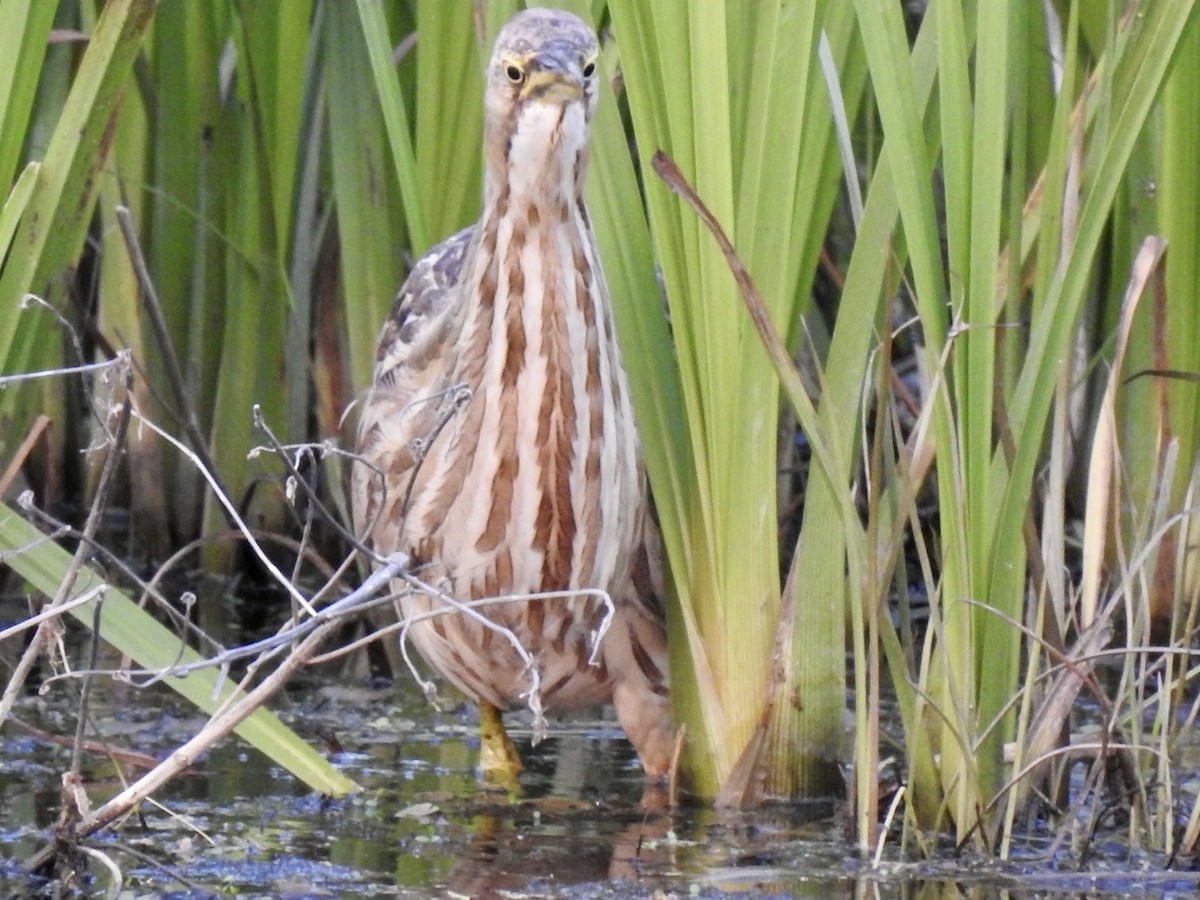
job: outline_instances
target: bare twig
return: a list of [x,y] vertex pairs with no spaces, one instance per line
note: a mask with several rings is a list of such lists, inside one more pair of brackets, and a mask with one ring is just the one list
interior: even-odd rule
[[111,360],[95,363],[41,370],[34,372],[0,376],[0,387],[5,387],[12,384],[48,378],[79,374],[92,374],[115,368],[119,369],[128,363],[127,359],[119,356]]
[[[50,314],[59,324],[70,339],[70,345],[74,353],[74,357],[81,369],[86,370],[90,368],[102,368],[115,363],[116,359],[90,366],[84,365],[87,357],[83,350],[79,336],[74,326],[55,306],[39,295],[32,293],[25,293],[21,299],[19,309],[24,310],[32,306],[40,307],[44,311]],[[46,372],[32,373],[28,376],[17,375],[12,377],[19,380],[23,377],[37,377],[44,374],[61,374],[64,370],[50,370]]]
[[290,623],[274,635],[249,644],[224,650],[216,657],[174,667],[162,673],[160,677],[184,675],[197,670],[214,666],[227,667],[234,661],[251,657],[260,657],[259,663],[266,661],[297,640],[308,636],[317,628],[361,611],[372,604],[367,600],[410,565],[408,557],[398,553],[358,588],[336,602],[313,612],[312,616],[297,623]]
[[251,530],[241,517],[216,477],[203,462],[198,455],[138,411],[133,411],[140,423],[149,428],[173,446],[192,461],[208,483],[233,526],[242,533],[255,555],[280,586],[284,588],[294,601],[310,615],[315,615],[315,611],[309,601],[299,590],[278,568],[262,549],[254,537]]
[[[220,645],[213,641],[206,632],[196,626],[186,615],[182,615],[157,587],[155,581],[147,582],[134,571],[127,562],[102,544],[73,528],[33,505],[30,498],[27,503],[23,494],[22,509],[33,519],[55,530],[44,540],[73,540],[88,544],[91,551],[96,557],[103,559],[104,563],[136,585],[142,594],[140,605],[144,605],[148,596],[158,603],[161,612],[176,628],[182,644],[188,635],[220,649]],[[63,606],[41,612],[40,618],[58,618],[60,614],[85,602],[82,597],[78,597]],[[1,637],[25,629],[31,620],[27,619],[8,630]],[[86,603],[94,599],[95,591],[105,589],[103,585],[86,594]],[[237,532],[225,532],[236,536],[240,540],[243,536]],[[279,536],[270,536],[276,540],[285,540]]]
[[8,466],[0,477],[0,496],[4,496],[36,443],[51,423],[50,417],[40,414],[36,419],[10,461]]
[[65,613],[79,606],[86,605],[94,600],[105,590],[105,586],[99,585],[80,595],[57,606],[44,608],[41,612],[26,618],[9,627],[0,631],[0,642],[43,623],[60,617]]
[[75,735],[72,744],[72,753],[69,771],[74,778],[80,777],[88,715],[88,707],[94,678],[90,671],[97,666],[104,602],[104,592],[99,593],[93,611],[93,619],[91,629],[89,659],[87,669],[82,675],[82,685],[79,699]]
[[165,364],[166,372],[180,419],[183,423],[198,464],[211,482],[216,482],[214,489],[223,494],[214,463],[208,451],[207,442],[200,427],[195,408],[191,402],[181,367],[162,312],[162,307],[145,261],[130,210],[119,204],[114,210],[141,292],[141,296]]
[[[123,368],[125,396],[118,415],[117,426],[107,453],[83,533],[89,542],[81,542],[72,560],[68,575],[64,581],[57,601],[65,602],[88,553],[88,543],[94,538],[107,505],[114,474],[124,446],[131,414],[132,369],[127,363]],[[79,699],[76,727],[69,770],[64,783],[79,784],[90,696],[94,677],[85,673]],[[101,591],[96,599],[91,636],[89,668],[94,668],[98,658],[105,592]],[[113,877],[114,891],[109,891],[112,897],[121,885],[121,872],[108,857],[96,850],[79,848],[108,868]],[[78,811],[76,807],[64,803],[59,821],[71,821]]]
[[[181,772],[192,765],[199,756],[228,734],[256,710],[267,703],[330,635],[339,624],[334,621],[325,621],[287,656],[278,668],[273,671],[257,686],[219,712],[193,737],[152,770],[96,810],[85,816],[73,827],[71,836],[76,840],[92,834],[131,810]],[[56,845],[52,843],[34,854],[26,863],[27,868],[36,871],[42,869],[56,853]]]
[[[86,558],[90,551],[91,542],[99,526],[107,495],[125,437],[130,417],[131,406],[128,394],[121,410],[116,434],[103,468],[97,487],[97,502],[93,504],[83,530],[86,540],[81,541],[61,582],[57,594],[47,608],[55,609],[67,603]],[[18,664],[0,700],[0,724],[6,719],[34,663],[50,636],[51,622],[42,622]],[[120,358],[127,385],[130,371],[127,356]]]
[[[255,657],[253,665],[260,666],[300,639],[307,637],[322,625],[335,623],[348,616],[358,614],[374,605],[391,601],[388,597],[369,600],[389,579],[397,577],[408,564],[407,558],[399,553],[354,592],[299,622],[290,621],[274,635],[252,643],[231,648],[222,647],[206,635],[206,639],[217,647],[215,654],[190,663],[173,664],[153,670],[131,669],[110,670],[96,669],[91,673],[117,676],[134,687],[142,689],[169,677],[179,677],[207,668],[227,669],[236,661]],[[78,672],[53,676],[45,682],[50,683],[62,679],[79,677],[82,673]],[[135,675],[149,675],[149,680],[133,681]],[[179,659],[186,646],[181,638]]]
[[540,742],[546,736],[546,723],[540,697],[540,673],[533,657],[512,631],[476,611],[474,607],[509,602],[524,602],[585,596],[601,599],[607,609],[605,615],[593,636],[593,650],[588,663],[593,665],[603,637],[611,623],[615,610],[613,603],[607,592],[595,589],[506,596],[468,602],[464,602],[432,587],[409,573],[402,578],[421,593],[444,604],[442,608],[404,617],[401,629],[401,649],[410,671],[429,695],[428,683],[421,679],[406,651],[407,634],[410,627],[418,622],[454,611],[464,614],[507,640],[524,664],[530,681],[528,690],[522,693],[533,716],[533,744]]
[[[399,416],[404,417],[417,406],[449,398],[450,404],[444,407],[438,420],[426,436],[413,441],[416,463],[409,472],[403,498],[400,504],[401,514],[398,528],[402,533],[410,503],[413,489],[429,449],[456,413],[465,407],[473,395],[466,383],[459,383],[428,395],[418,396],[403,407]],[[381,468],[360,455],[349,453],[353,461],[370,469],[374,478],[378,479],[379,501],[373,518],[359,526],[364,538],[372,533],[382,512],[388,505],[388,480]],[[363,547],[368,559],[378,562],[381,558],[377,551],[369,547]],[[343,413],[343,420],[354,404]]]
[[[318,571],[327,582],[310,600],[315,607],[323,593],[344,584],[342,577],[345,570],[342,565],[336,569],[315,551],[306,548],[289,535],[252,529],[255,538],[262,544],[274,544],[291,551]],[[171,571],[182,564],[189,556],[196,553],[205,545],[225,541],[244,541],[244,535],[240,530],[233,529],[214,533],[190,541],[178,549],[159,566],[149,581],[142,583],[143,590],[157,595],[158,586]]]
[[186,877],[148,854],[122,843],[105,844],[107,848],[131,857],[141,863],[159,870],[165,875],[191,890],[204,895],[219,895],[219,891],[209,888],[202,884]]
[[52,626],[50,622],[42,622],[14,669],[3,694],[0,698],[0,725],[6,720],[16,699],[24,685],[28,675],[50,637]]
[[409,584],[413,592],[423,594],[443,603],[441,607],[409,615],[402,614],[400,620],[329,652],[312,658],[308,664],[315,665],[328,662],[396,632],[400,632],[400,650],[410,674],[431,700],[435,692],[435,686],[420,675],[407,650],[407,634],[412,625],[454,613],[464,613],[505,638],[512,645],[530,673],[531,688],[521,696],[528,698],[530,711],[535,715],[535,737],[538,733],[538,724],[544,727],[544,716],[539,703],[534,702],[538,695],[540,680],[535,661],[512,631],[496,623],[476,611],[484,607],[512,603],[523,603],[582,597],[598,600],[605,606],[605,614],[591,638],[592,646],[589,664],[594,666],[603,637],[610,626],[615,610],[611,597],[605,591],[593,589],[505,595],[460,602],[410,574],[401,574],[399,579]]
[[[318,447],[324,449],[326,445],[303,444],[286,447],[280,442],[265,420],[260,404],[253,404],[253,416],[255,427],[266,436],[270,449],[283,463],[289,476],[303,492],[308,500],[337,531],[343,539],[352,547],[370,558],[374,556],[373,552],[359,541],[357,537],[340,522],[339,518],[326,507],[317,493],[297,469],[290,457],[288,451]],[[253,448],[248,457],[253,458],[257,455],[261,448]]]
[[[157,757],[103,741],[89,739],[82,742],[82,747],[85,752],[104,755],[117,763],[144,770],[151,769],[160,762]],[[14,716],[9,718],[8,722],[35,738],[41,743],[71,748],[74,743],[73,739],[52,733],[39,728]]]
[[120,895],[123,878],[120,868],[116,864],[106,853],[95,847],[79,845],[78,850],[105,868],[110,876],[110,884],[105,894],[106,900],[113,900]]
[[[469,386],[463,383],[426,397],[419,397],[406,406],[402,415],[416,405],[441,398],[450,397],[452,403],[443,409],[441,416],[431,431],[422,441],[421,450],[409,476],[401,506],[402,515],[400,527],[402,532],[409,512],[414,487],[430,448],[453,417],[464,408],[471,398],[472,392]],[[380,504],[380,509],[385,508],[387,486],[385,477],[379,473],[384,482],[382,486],[384,497]]]

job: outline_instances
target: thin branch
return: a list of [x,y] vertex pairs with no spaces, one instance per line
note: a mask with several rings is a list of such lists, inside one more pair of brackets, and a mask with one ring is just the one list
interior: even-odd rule
[[[148,770],[157,765],[160,761],[157,757],[103,741],[90,739],[84,741],[82,745],[85,752],[106,756],[115,763],[139,769]],[[72,748],[73,740],[41,729],[14,716],[9,718],[8,722],[36,739],[39,744],[62,746],[68,748]]]
[[[153,582],[148,583],[133,570],[128,563],[104,545],[80,532],[33,505],[30,492],[21,497],[21,507],[32,519],[54,529],[54,533],[45,540],[72,540],[88,544],[92,553],[103,559],[104,564],[124,576],[143,593],[139,605],[144,606],[147,597],[151,597],[157,602],[162,613],[178,631],[181,641],[188,635],[219,647],[206,633],[178,611],[167,597],[159,591]],[[69,606],[78,605],[73,600]]]
[[65,613],[77,607],[90,603],[107,589],[107,585],[97,585],[88,591],[58,606],[45,608],[40,612],[20,621],[6,629],[0,630],[0,642],[43,623],[60,617]]
[[110,875],[111,885],[105,897],[116,897],[120,896],[123,879],[121,870],[109,856],[98,848],[78,844],[78,850],[105,868]]
[[[291,621],[273,635],[250,644],[227,648],[217,644],[217,653],[189,663],[175,663],[154,669],[94,669],[91,673],[120,676],[122,680],[139,689],[143,689],[169,677],[181,677],[203,669],[216,668],[226,670],[235,662],[255,656],[253,665],[260,666],[297,641],[311,635],[318,627],[340,621],[350,615],[356,615],[373,606],[391,601],[388,597],[369,600],[389,579],[397,577],[408,564],[408,558],[399,553],[357,589],[335,603],[316,611],[314,615],[297,622]],[[46,680],[47,684],[60,680],[79,677],[82,673],[78,671],[52,676]],[[145,681],[133,681],[135,675],[151,676]],[[178,660],[187,646],[181,639]],[[211,638],[206,636],[210,643],[216,644]]]
[[[54,317],[64,331],[70,338],[71,348],[80,367],[86,368],[84,364],[87,357],[83,350],[79,336],[73,324],[64,316],[62,312],[44,298],[34,293],[24,293],[18,307],[21,310],[26,310],[32,305],[37,306]],[[96,365],[101,366],[109,365],[116,362],[116,359]],[[17,379],[22,376],[13,376]]]
[[[273,697],[338,626],[337,621],[327,621],[309,635],[263,682],[213,717],[204,728],[153,769],[93,812],[83,817],[71,830],[71,836],[77,840],[92,834],[130,811],[194,762],[215,743],[228,735],[249,716]],[[34,872],[42,869],[53,857],[57,850],[56,843],[50,843],[27,860],[26,867]]]
[[[288,449],[278,439],[265,420],[260,404],[253,405],[253,418],[255,426],[267,439],[271,451],[283,462],[289,476],[301,489],[309,501],[334,528],[350,546],[369,557],[373,557],[374,553],[359,541],[351,531],[343,526],[338,517],[326,507],[307,479],[302,476],[289,456]],[[292,449],[303,449],[326,446],[321,444],[293,445]],[[252,448],[248,458],[254,458],[262,448]]]
[[[116,205],[115,213],[141,292],[142,299],[164,361],[169,384],[189,441],[206,476],[219,484],[219,479],[194,407],[190,400],[182,370],[166,324],[161,305],[142,252],[130,210],[122,205]],[[223,494],[219,486],[214,489]]]
[[261,656],[259,663],[266,661],[297,640],[307,636],[320,626],[332,623],[351,614],[357,614],[372,605],[366,601],[409,566],[409,558],[403,554],[397,554],[353,591],[334,603],[314,612],[311,617],[283,629],[271,636],[249,644],[225,650],[216,657],[173,667],[161,673],[160,677],[185,675],[193,671],[214,666],[226,667],[236,660]]
[[[220,890],[210,888],[200,883],[186,877],[150,855],[122,843],[105,844],[106,847],[131,857],[141,863],[157,869],[166,876],[178,882],[190,890],[204,895],[219,896]],[[81,845],[81,849],[86,849],[87,845]]]
[[[86,539],[80,542],[60,583],[58,592],[47,608],[55,609],[67,603],[90,550],[91,544],[100,523],[103,508],[128,427],[131,411],[131,404],[128,392],[122,406],[116,432],[97,485],[97,502],[93,503],[82,533]],[[34,663],[50,636],[52,625],[48,622],[42,622],[22,657],[0,700],[0,725],[6,719]],[[129,387],[129,375],[128,356],[120,357],[127,387]]]
[[9,385],[35,380],[70,375],[98,373],[114,368],[120,368],[129,362],[123,354],[111,360],[95,363],[41,370],[28,373],[0,376],[0,389]]
[[38,440],[51,424],[51,419],[45,415],[38,415],[21,444],[17,449],[4,472],[0,477],[0,497],[7,495],[9,488]]
[[267,570],[288,593],[298,605],[311,615],[315,615],[315,611],[308,600],[299,590],[278,568],[262,549],[221,486],[215,475],[202,461],[199,456],[148,418],[135,409],[134,414],[140,422],[170,443],[193,462],[208,482],[220,504],[226,512],[232,526],[243,534],[252,550]]
[[[60,601],[64,603],[86,558],[89,543],[93,540],[107,506],[114,474],[124,446],[131,415],[132,369],[127,363],[123,368],[125,396],[118,415],[117,426],[107,453],[83,532],[86,542],[81,542],[72,560],[68,576],[60,590]],[[85,675],[80,695],[75,737],[69,773],[74,778],[79,779],[87,718],[87,711],[93,679]],[[104,592],[100,592],[96,600],[90,646],[89,668],[94,668],[98,657],[103,610]],[[120,880],[117,870],[117,885]]]

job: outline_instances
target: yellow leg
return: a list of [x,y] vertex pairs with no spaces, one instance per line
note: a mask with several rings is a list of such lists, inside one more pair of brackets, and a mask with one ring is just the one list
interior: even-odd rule
[[515,790],[517,786],[517,777],[523,768],[515,746],[504,729],[500,711],[494,706],[483,701],[480,705],[481,725],[481,748],[480,765],[485,779],[507,790]]

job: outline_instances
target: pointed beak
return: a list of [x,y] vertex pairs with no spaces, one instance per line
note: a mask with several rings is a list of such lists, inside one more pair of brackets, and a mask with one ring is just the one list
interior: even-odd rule
[[566,103],[581,99],[584,91],[584,81],[578,62],[551,50],[539,54],[530,61],[529,74],[521,92],[522,100],[535,99],[548,103]]

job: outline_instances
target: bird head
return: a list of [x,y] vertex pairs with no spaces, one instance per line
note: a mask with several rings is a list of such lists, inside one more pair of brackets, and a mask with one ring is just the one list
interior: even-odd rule
[[485,138],[489,176],[496,178],[575,178],[586,155],[589,127],[598,97],[597,39],[591,28],[579,18],[562,10],[526,9],[509,20],[498,35],[487,70]]

